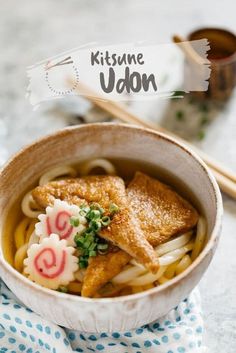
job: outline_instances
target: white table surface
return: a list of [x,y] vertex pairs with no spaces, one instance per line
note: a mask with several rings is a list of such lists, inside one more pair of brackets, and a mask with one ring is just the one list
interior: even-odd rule
[[[236,27],[235,15],[236,9],[236,2],[232,0],[219,1],[205,0],[192,1],[188,0],[171,1],[139,0],[80,1],[72,0],[62,1],[44,0],[38,1],[22,0],[18,2],[9,0],[1,2],[0,10],[0,165],[22,146],[36,138],[66,125],[71,121],[70,114],[73,108],[63,107],[64,113],[52,104],[45,104],[35,112],[25,97],[27,84],[26,67],[46,58],[88,42],[111,43],[133,42],[142,40],[163,43],[169,43],[172,33],[178,33],[184,36],[193,29],[204,26],[223,26],[235,31]],[[224,213],[222,237],[216,254],[207,272],[200,283],[206,331],[205,342],[211,353],[223,352],[236,353],[236,202],[224,195]],[[195,142],[204,150],[236,171],[236,93],[224,108],[218,108],[212,113],[211,122],[205,129],[206,137],[202,142]],[[180,130],[181,134],[187,134],[184,127],[173,122],[174,113],[180,106],[185,108],[183,101],[174,103],[156,101],[151,103],[136,103],[132,108],[144,117],[160,121],[169,127]],[[190,110],[186,110],[187,120],[192,122],[196,114]],[[82,112],[87,107],[75,106]]]

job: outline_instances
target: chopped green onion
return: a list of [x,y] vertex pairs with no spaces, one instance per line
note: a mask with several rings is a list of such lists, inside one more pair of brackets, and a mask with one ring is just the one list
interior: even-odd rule
[[97,210],[101,207],[100,206],[98,203],[94,202],[91,204],[90,205],[91,210]]
[[102,216],[105,212],[105,210],[101,207],[100,206],[99,210]]
[[178,111],[176,111],[176,119],[179,121],[183,121],[185,117],[184,112],[185,111],[180,110]]
[[85,238],[77,233],[74,238],[74,241],[77,242],[78,241],[79,242],[83,242],[84,239]]
[[95,257],[97,254],[97,252],[93,250],[92,250],[90,251],[89,252],[89,257]]
[[86,235],[96,236],[95,235],[95,234],[94,230],[90,227],[86,229],[83,234]]
[[88,261],[81,261],[80,259],[79,264],[79,268],[82,269],[86,268],[88,265]]
[[207,116],[203,116],[201,120],[201,126],[205,126],[209,121],[208,117]]
[[103,255],[107,254],[108,252],[108,250],[106,249],[104,250],[98,250],[98,254]]
[[88,213],[90,211],[90,207],[84,204],[80,206],[80,210],[81,209],[79,213],[81,216],[85,217]]
[[89,233],[90,234],[86,234],[85,236],[85,240],[88,241],[93,242],[94,240],[94,235],[93,235]]
[[91,250],[95,250],[97,246],[97,242],[96,244],[95,242],[91,244],[88,249],[90,251]]
[[60,286],[58,289],[58,291],[63,293],[67,293],[68,291],[67,287],[63,286]]
[[79,246],[79,248],[83,247],[84,241],[78,240],[75,241],[75,242],[78,248]]
[[104,216],[103,218],[102,216],[101,222],[103,226],[108,226],[109,225],[111,221],[109,216]]
[[87,259],[89,256],[89,250],[85,248],[83,251],[83,257]]
[[80,222],[79,218],[78,218],[74,216],[73,215],[70,219],[70,225],[74,227],[78,227],[80,223]]
[[85,241],[83,245],[84,249],[88,249],[92,243],[91,242],[89,239]]
[[109,245],[106,243],[99,243],[97,247],[98,251],[98,252],[100,255],[104,255],[107,254]]
[[91,230],[92,228],[94,232],[98,233],[101,229],[102,225],[100,221],[92,220],[90,223]]
[[[105,210],[98,205],[100,204],[94,203],[89,206],[85,205],[84,204],[80,206],[80,214],[87,218],[88,226],[81,234],[77,233],[74,238],[76,245],[78,253],[78,263],[80,268],[85,268],[88,266],[88,262],[89,258],[97,255],[97,252],[101,254],[105,254],[108,250],[109,247],[108,244],[101,240],[98,235],[99,231],[110,224],[111,220],[110,216],[103,216]],[[109,208],[111,215],[119,211],[119,207],[115,204],[111,204]],[[75,217],[71,217],[70,223],[74,226],[79,224],[79,220]]]
[[74,239],[74,240],[78,247],[82,246],[83,245],[85,240],[84,237],[78,235],[78,232],[77,234]]
[[104,246],[104,248],[100,248],[97,250],[100,255],[104,255],[108,253],[109,248],[108,248],[108,244],[103,244],[106,245],[107,245],[106,249]]
[[87,213],[84,209],[81,209],[81,211],[79,213],[80,216],[84,217],[88,214]]
[[101,244],[103,243],[97,245],[98,250],[106,250],[108,248],[108,244],[107,243]]
[[109,210],[111,214],[113,214],[119,211],[119,207],[114,203],[111,203],[109,207]]
[[82,209],[88,206],[87,205],[86,203],[83,203],[79,206],[81,210]]
[[198,137],[199,140],[203,140],[205,136],[205,133],[202,129],[200,132],[199,130]]
[[101,213],[99,214],[103,214],[105,212],[103,208],[97,203],[95,202],[90,205],[91,210],[97,210]]
[[98,210],[91,210],[88,215],[90,220],[92,220],[99,219],[101,216],[101,212]]

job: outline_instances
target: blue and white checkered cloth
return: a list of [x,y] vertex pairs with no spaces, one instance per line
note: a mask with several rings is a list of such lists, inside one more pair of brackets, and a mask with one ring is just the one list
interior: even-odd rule
[[196,288],[189,297],[182,302],[164,317],[156,321],[134,330],[124,332],[102,333],[88,333],[80,332],[60,327],[41,317],[24,306],[8,289],[3,282],[0,282],[0,353],[69,353],[74,352],[89,353],[93,352],[110,353],[186,353],[199,353],[204,351],[202,347],[203,323],[201,313],[200,295]]

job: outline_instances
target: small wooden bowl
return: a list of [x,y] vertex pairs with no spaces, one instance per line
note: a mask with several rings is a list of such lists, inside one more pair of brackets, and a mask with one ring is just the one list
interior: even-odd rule
[[203,98],[208,98],[221,101],[226,101],[230,96],[236,84],[236,38],[235,34],[223,29],[215,28],[203,28],[195,31],[189,34],[188,40],[196,40],[205,38],[208,39],[210,45],[210,49],[208,52],[208,58],[211,63],[211,73],[209,81],[209,86],[207,92],[197,92],[193,94]]
[[[204,163],[189,149],[167,136],[144,128],[116,124],[101,123],[67,128],[39,140],[33,144],[20,151],[0,172],[0,235],[1,239],[0,256],[0,272],[1,276],[8,286],[24,304],[37,313],[59,325],[73,329],[88,332],[123,331],[138,327],[151,322],[167,313],[189,294],[199,281],[207,268],[214,254],[219,237],[221,227],[222,207],[221,195],[216,181]],[[165,170],[175,178],[180,180],[192,191],[205,215],[208,225],[208,241],[202,252],[190,267],[177,277],[162,285],[144,292],[127,296],[113,298],[91,299],[62,293],[44,288],[34,283],[16,271],[7,261],[3,253],[2,245],[3,231],[9,210],[16,199],[39,179],[40,175],[53,166],[64,163],[68,164],[97,157],[125,158],[151,164]]]

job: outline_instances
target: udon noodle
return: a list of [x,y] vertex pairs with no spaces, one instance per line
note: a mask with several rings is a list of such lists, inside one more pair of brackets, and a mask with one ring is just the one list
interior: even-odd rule
[[[188,232],[178,235],[166,242],[155,247],[155,251],[158,257],[160,267],[156,273],[152,273],[145,267],[134,259],[131,259],[128,264],[124,266],[123,270],[104,286],[96,295],[96,297],[102,297],[131,294],[137,293],[165,283],[169,281],[187,269],[198,256],[202,250],[206,241],[207,226],[204,217],[200,216],[196,227]],[[15,247],[14,264],[15,269],[25,275],[24,266],[24,259],[26,258],[28,248],[33,244],[38,242],[38,238],[35,234],[35,225],[38,220],[37,218],[42,212],[34,201],[30,191],[24,195],[21,204],[21,209],[24,215],[15,229],[14,236]],[[62,165],[64,166],[58,166],[46,172],[40,177],[38,185],[42,186],[51,181],[79,176],[75,167]],[[105,174],[116,175],[116,168],[111,162],[105,159],[100,158],[81,164],[79,175],[84,176],[92,173],[95,169],[99,168],[103,170]],[[73,294],[80,295],[85,273],[85,269],[79,269],[75,274],[75,280],[71,281],[66,288],[60,288],[60,290]]]

